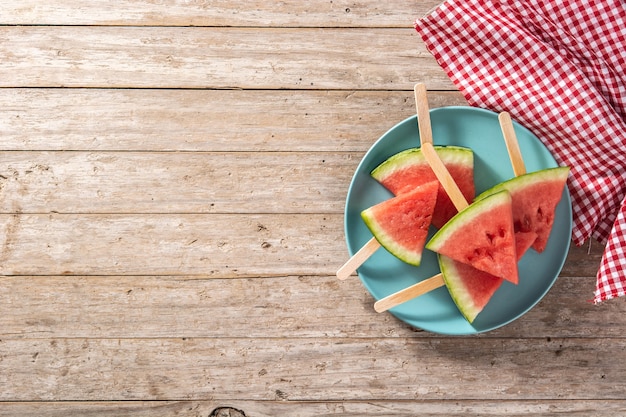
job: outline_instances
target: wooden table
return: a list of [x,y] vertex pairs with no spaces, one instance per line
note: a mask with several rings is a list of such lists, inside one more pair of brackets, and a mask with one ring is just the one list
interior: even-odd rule
[[559,280],[543,301],[526,316],[496,331],[473,337],[445,337],[411,328],[388,314],[375,314],[371,297],[356,277],[339,282],[333,273],[348,258],[343,229],[343,210],[348,184],[363,154],[390,126],[414,113],[413,84],[427,83],[431,108],[465,103],[412,28],[412,21],[438,4],[439,0],[246,2],[197,0],[153,0],[83,1],[1,0],[0,5],[0,373],[0,416],[219,416],[546,415],[556,411],[571,416],[626,414],[626,305],[619,299],[597,306],[590,303],[602,249],[599,243],[571,250]]

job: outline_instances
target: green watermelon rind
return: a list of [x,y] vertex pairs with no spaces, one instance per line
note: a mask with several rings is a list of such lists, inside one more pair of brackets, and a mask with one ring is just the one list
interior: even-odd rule
[[473,299],[469,296],[469,292],[461,280],[452,260],[449,258],[442,255],[438,255],[439,266],[446,286],[453,301],[463,316],[469,323],[473,322],[482,309],[475,306]]
[[[394,172],[402,169],[408,166],[412,166],[421,163],[428,164],[420,148],[410,148],[393,155],[379,165],[371,171],[371,176],[376,180],[380,181],[392,174]],[[435,146],[438,155],[444,164],[452,164],[457,163],[473,168],[474,158],[472,149],[456,146]]]
[[369,208],[361,212],[361,216],[366,225],[371,232],[382,247],[402,261],[410,265],[416,266],[420,266],[423,250],[418,253],[412,250],[408,250],[402,245],[397,244],[397,242],[386,233],[373,216],[370,215]]
[[457,229],[469,223],[487,210],[500,205],[505,204],[511,200],[510,194],[507,189],[494,193],[480,200],[476,201],[458,213],[443,227],[437,231],[425,245],[426,249],[436,252],[447,242],[451,235],[455,233]]
[[475,201],[483,199],[491,195],[505,190],[514,193],[531,185],[536,185],[538,181],[560,181],[565,182],[569,174],[570,168],[566,166],[549,168],[524,174],[502,182],[483,192],[476,197]]

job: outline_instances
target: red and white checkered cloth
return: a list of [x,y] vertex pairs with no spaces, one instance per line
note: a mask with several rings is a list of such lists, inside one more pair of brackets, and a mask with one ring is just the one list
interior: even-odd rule
[[416,29],[437,61],[471,105],[509,113],[541,139],[560,164],[572,167],[568,185],[573,202],[573,242],[580,247],[591,236],[607,244],[598,273],[594,302],[599,302],[626,294],[626,0],[448,0],[415,23]]

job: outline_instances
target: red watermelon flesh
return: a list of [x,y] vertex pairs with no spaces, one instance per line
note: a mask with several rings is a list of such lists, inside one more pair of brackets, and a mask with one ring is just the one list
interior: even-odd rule
[[503,279],[477,269],[471,266],[442,255],[439,255],[440,268],[447,288],[453,300],[464,317],[471,323],[484,308],[498,288],[502,285]]
[[532,246],[539,254],[545,249],[554,221],[555,210],[562,197],[569,171],[569,167],[559,167],[546,169],[525,174],[499,184],[479,195],[476,199],[478,200],[488,195],[504,190],[509,191],[513,200],[513,208],[514,228],[516,232],[533,232],[538,235]]
[[517,284],[518,282],[517,253],[513,228],[512,201],[510,194],[506,191],[502,191],[487,197],[472,204],[457,214],[433,236],[425,247],[429,249],[497,277],[503,278]]
[[[399,195],[426,183],[438,180],[419,148],[411,148],[396,154],[389,158],[372,171],[372,176],[395,195]],[[440,158],[461,190],[467,201],[472,201],[475,196],[475,191],[473,173],[473,153],[470,149],[456,146],[436,146],[435,148]],[[442,186],[439,188],[432,223],[436,228],[440,228],[458,212]]]
[[382,202],[363,211],[361,215],[365,223],[379,243],[392,254],[401,260],[413,265],[419,265],[431,222],[438,189],[438,183],[434,181]]
[[[503,279],[472,267],[472,266],[459,262],[443,255],[439,255],[439,262],[445,283],[452,298],[462,314],[471,324],[476,317],[485,307],[502,283]],[[536,239],[535,232],[528,232],[526,233],[516,233],[515,238],[517,258],[518,262]]]
[[515,232],[515,238],[516,250],[518,261],[532,245],[536,241],[537,235],[534,231],[527,232]]

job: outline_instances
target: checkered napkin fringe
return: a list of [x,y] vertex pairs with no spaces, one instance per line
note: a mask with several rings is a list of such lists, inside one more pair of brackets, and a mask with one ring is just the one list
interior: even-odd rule
[[511,113],[512,117],[535,133],[554,155],[560,165],[571,166],[571,173],[568,184],[573,203],[573,242],[579,246],[592,236],[606,245],[598,274],[594,302],[599,302],[626,294],[626,0],[448,0],[415,23],[416,29],[437,61],[471,105]]

